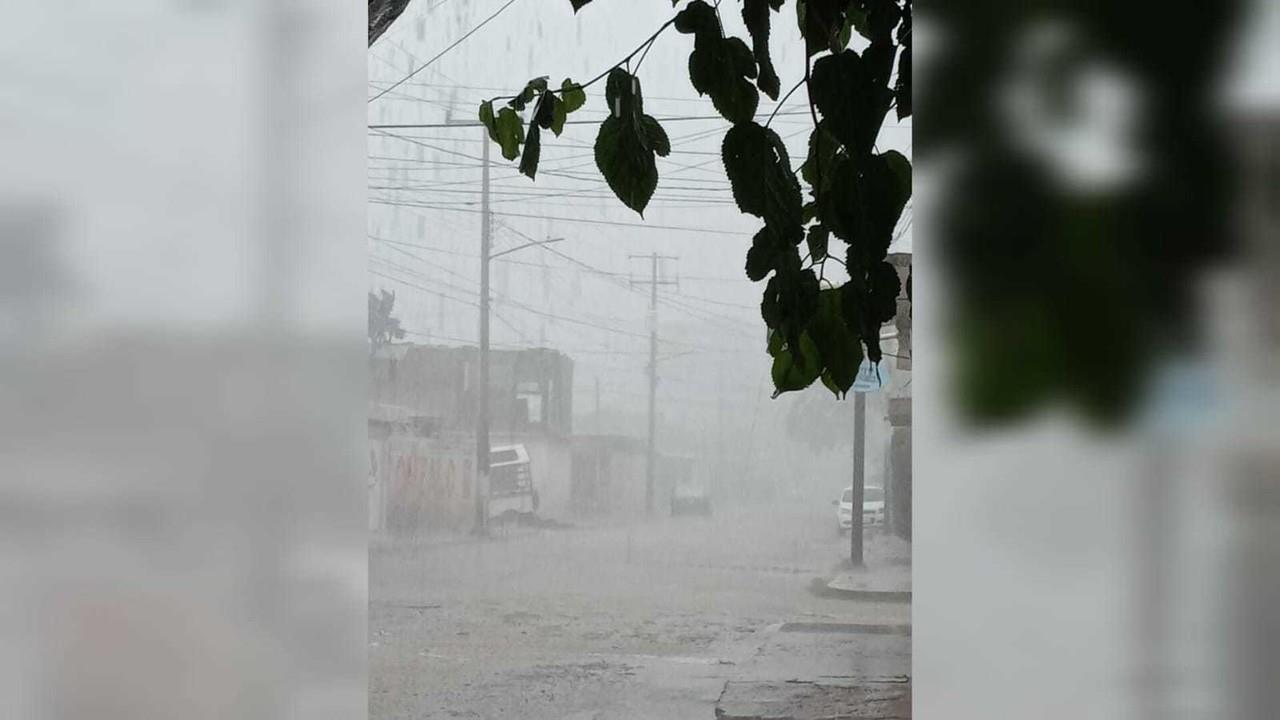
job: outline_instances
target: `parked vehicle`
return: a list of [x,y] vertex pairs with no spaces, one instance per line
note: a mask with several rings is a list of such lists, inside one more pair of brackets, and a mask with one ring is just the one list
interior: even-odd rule
[[[884,491],[882,487],[876,486],[868,486],[864,488],[862,509],[863,517],[862,524],[864,530],[871,528],[878,528],[884,525],[885,517]],[[851,485],[844,490],[840,499],[832,503],[837,506],[837,529],[840,534],[850,531],[852,526],[853,489]]]
[[538,494],[534,486],[530,459],[525,445],[493,447],[490,454],[489,501],[489,518],[511,518],[531,515],[537,511],[539,503]]
[[672,516],[695,514],[706,516],[711,516],[711,498],[706,489],[699,486],[689,485],[680,485],[673,490],[671,500],[671,512]]

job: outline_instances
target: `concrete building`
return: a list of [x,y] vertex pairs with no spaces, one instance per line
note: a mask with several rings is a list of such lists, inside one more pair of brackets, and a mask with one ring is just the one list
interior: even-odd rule
[[[474,521],[475,485],[475,428],[477,412],[479,354],[477,349],[398,344],[380,348],[370,362],[370,530],[399,536],[468,530]],[[540,498],[539,515],[560,519],[571,515],[569,438],[572,428],[572,360],[549,348],[520,351],[492,351],[490,358],[490,438],[492,446],[523,444],[529,453],[534,486]]]
[[903,290],[898,299],[898,313],[894,320],[897,336],[895,365],[897,372],[889,390],[888,405],[888,418],[891,428],[885,463],[886,486],[886,521],[891,532],[907,540],[911,538],[912,459],[911,434],[912,400],[910,380],[911,374],[911,303],[907,291],[912,257],[910,253],[893,253],[887,259],[898,270]]

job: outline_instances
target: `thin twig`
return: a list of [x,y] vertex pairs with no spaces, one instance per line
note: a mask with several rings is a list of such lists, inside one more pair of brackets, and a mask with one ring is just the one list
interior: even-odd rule
[[786,103],[794,92],[802,85],[806,83],[803,78],[781,99],[773,111],[765,124],[765,128],[769,127],[772,121],[779,111]]
[[[672,17],[661,26],[648,38],[625,57],[587,82],[575,86],[584,90],[608,76],[611,72],[627,63],[636,55],[648,47],[668,28],[674,24],[676,17]],[[554,89],[548,88],[544,93],[554,95],[561,94],[564,89]],[[497,96],[490,98],[489,102],[510,98],[518,97],[518,94],[513,96]]]

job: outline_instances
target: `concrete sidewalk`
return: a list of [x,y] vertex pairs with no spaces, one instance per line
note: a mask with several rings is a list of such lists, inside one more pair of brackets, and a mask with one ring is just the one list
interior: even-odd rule
[[852,569],[847,560],[834,568],[829,578],[815,579],[810,590],[823,597],[836,597],[850,601],[837,617],[788,622],[769,628],[755,654],[738,666],[717,701],[715,715],[720,720],[904,720],[911,717],[911,544],[893,536],[869,535],[864,549],[865,567]]
[[714,716],[720,720],[829,720],[851,718],[870,720],[897,720],[911,717],[910,625],[866,625],[843,623],[787,623],[772,630],[754,656],[736,668],[717,702]]
[[864,552],[866,563],[864,567],[853,569],[846,560],[836,568],[832,578],[824,584],[827,593],[855,600],[910,603],[911,597],[911,547],[909,542],[893,536],[874,535],[869,537]]

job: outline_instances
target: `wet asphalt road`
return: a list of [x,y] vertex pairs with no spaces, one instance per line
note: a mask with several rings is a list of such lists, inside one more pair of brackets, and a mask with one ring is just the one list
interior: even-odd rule
[[[820,597],[808,590],[814,577],[829,577],[847,552],[847,540],[836,537],[831,507],[815,503],[718,510],[713,518],[660,518],[628,527],[603,525],[551,530],[520,530],[485,541],[439,541],[374,549],[370,557],[370,718],[520,718],[556,720],[586,718],[714,718],[714,705],[728,678],[792,673],[790,656],[760,664],[781,623],[909,623],[909,608]],[[794,658],[796,666],[838,664],[838,672],[909,672],[909,642],[901,638],[847,634],[819,639],[828,654]]]

